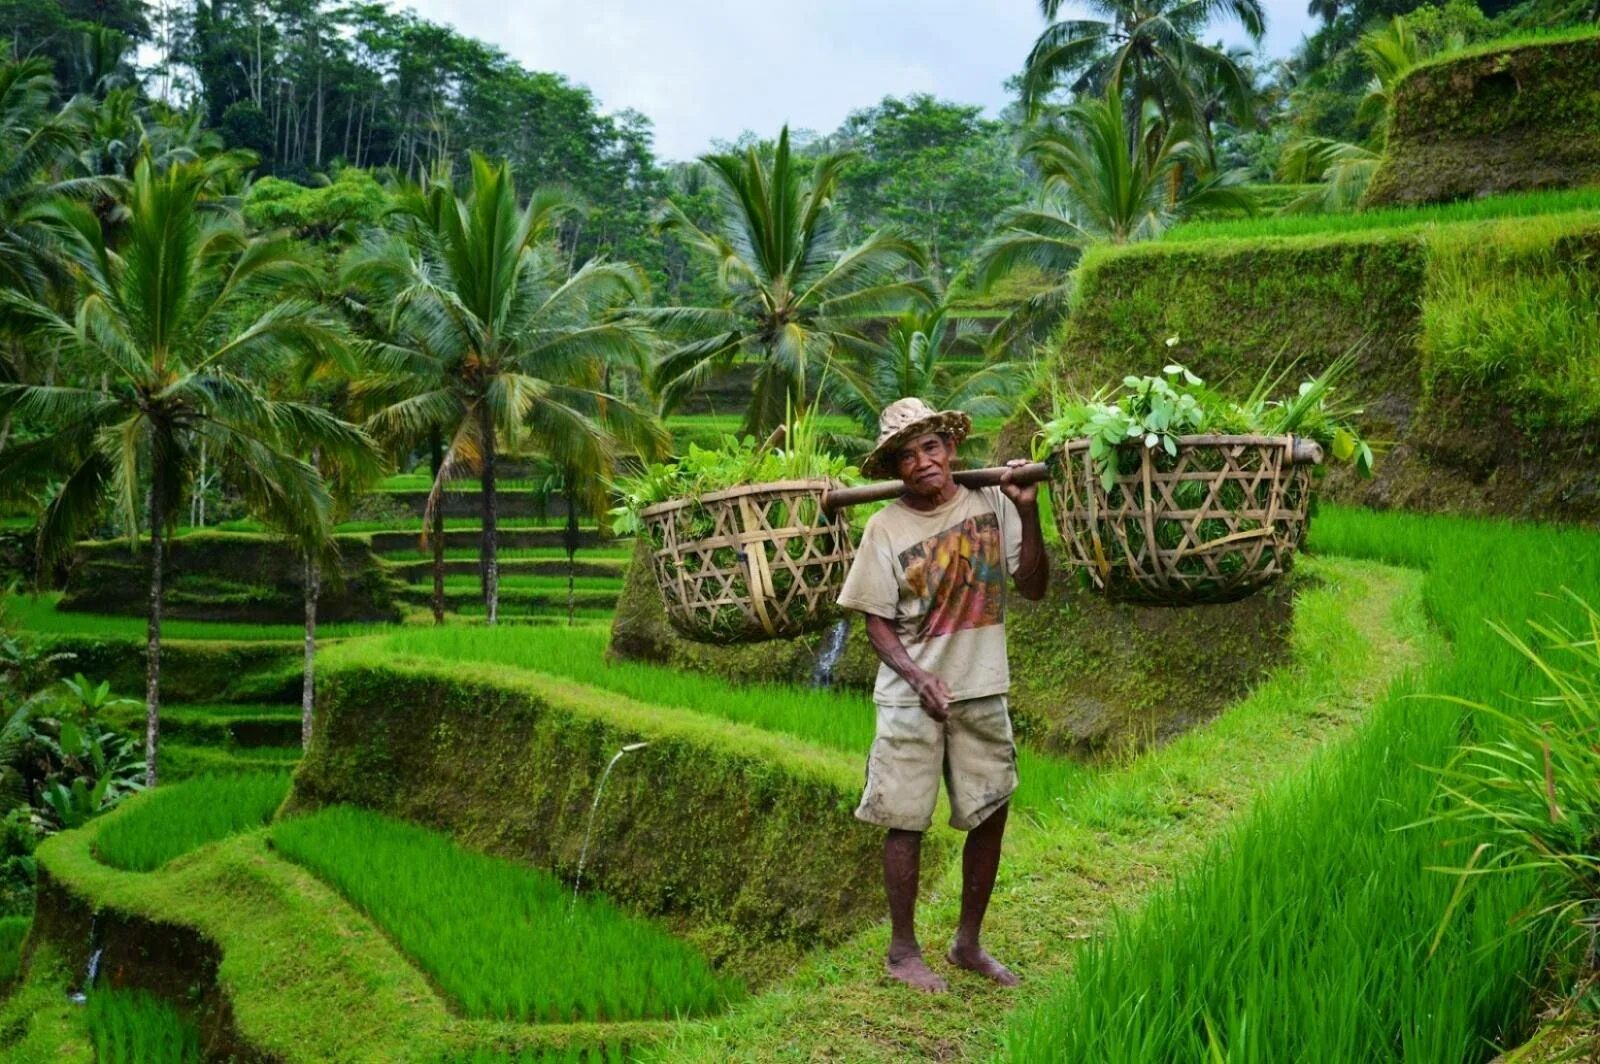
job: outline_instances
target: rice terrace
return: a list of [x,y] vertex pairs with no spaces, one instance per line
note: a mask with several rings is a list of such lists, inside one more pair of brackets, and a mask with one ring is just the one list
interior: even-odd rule
[[0,1061],[546,1064],[646,1062],[1546,1062],[1600,1059],[1600,12],[1588,0],[1313,0],[1308,9],[1253,0],[1029,0],[928,11],[899,0],[746,13],[683,2],[589,10],[432,0],[415,10],[323,0],[9,0],[0,63]]

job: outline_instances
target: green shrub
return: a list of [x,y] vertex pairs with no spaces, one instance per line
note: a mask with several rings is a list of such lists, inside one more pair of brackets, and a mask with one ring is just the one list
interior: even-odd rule
[[736,984],[713,973],[701,957],[648,922],[625,914],[603,897],[576,898],[557,878],[514,863],[465,850],[445,836],[362,810],[340,806],[275,825],[271,838],[279,851],[327,880],[385,930],[471,1016],[539,1022],[612,1021],[644,1018],[663,1019],[716,1012],[741,992]]
[[96,841],[97,856],[108,865],[130,871],[151,872],[179,856],[236,833],[255,829],[269,821],[289,790],[289,777],[285,774],[254,774],[215,777],[207,776],[165,786],[146,795],[103,826]]
[[198,1064],[202,1059],[197,1028],[167,1003],[143,991],[98,990],[90,994],[88,1002],[88,1027],[99,1064]]

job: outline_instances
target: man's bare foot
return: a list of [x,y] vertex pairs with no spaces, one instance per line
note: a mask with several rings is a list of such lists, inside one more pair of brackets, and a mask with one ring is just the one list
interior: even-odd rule
[[968,948],[952,946],[947,955],[947,960],[956,967],[977,973],[1004,987],[1013,987],[1019,985],[1020,981],[1019,977],[981,948],[976,946]]
[[936,994],[945,992],[948,988],[946,981],[930,969],[919,952],[911,952],[898,957],[891,955],[886,962],[887,973],[896,980],[914,989],[925,993]]

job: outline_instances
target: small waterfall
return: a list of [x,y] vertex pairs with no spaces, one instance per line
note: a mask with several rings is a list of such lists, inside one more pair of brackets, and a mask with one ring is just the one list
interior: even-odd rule
[[84,1005],[97,977],[104,946],[97,944],[98,934],[97,916],[91,916],[90,937],[91,951],[83,984],[79,990],[69,995],[69,999],[76,1004]]
[[593,831],[596,815],[609,777],[618,762],[626,755],[649,746],[648,742],[638,742],[622,746],[610,760],[600,778],[590,810],[574,883],[573,905],[575,905],[579,892]]
[[848,619],[842,618],[829,629],[822,642],[811,674],[811,686],[816,687],[828,687],[833,685],[835,670],[846,644],[848,633]]

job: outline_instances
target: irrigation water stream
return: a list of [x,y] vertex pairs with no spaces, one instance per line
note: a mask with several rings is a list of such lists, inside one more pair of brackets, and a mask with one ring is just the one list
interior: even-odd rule
[[103,945],[98,943],[98,930],[97,917],[91,914],[90,941],[91,951],[83,984],[79,990],[70,994],[69,999],[76,1004],[86,1004],[90,992],[96,979],[103,951]]
[[811,674],[811,686],[816,687],[831,687],[834,681],[836,668],[846,644],[848,633],[848,620],[842,617],[829,629],[822,642]]
[[609,777],[616,764],[626,755],[649,746],[649,742],[637,742],[622,746],[608,763],[600,778],[591,806],[574,882],[573,900],[569,908],[569,914],[577,900],[588,853],[596,816]]

